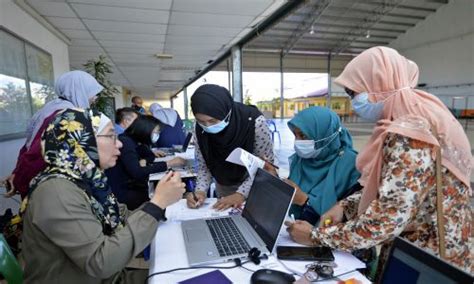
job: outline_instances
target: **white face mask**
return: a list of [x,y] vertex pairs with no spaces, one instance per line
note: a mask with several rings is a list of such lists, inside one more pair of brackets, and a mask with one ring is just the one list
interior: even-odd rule
[[[304,159],[315,158],[334,140],[342,130],[341,126],[338,130],[338,131],[327,137],[319,140],[313,141],[315,140],[295,140],[294,148],[297,155],[302,158]],[[316,143],[320,143],[326,140],[330,140],[327,143],[320,147],[316,149],[315,147]]]
[[355,96],[352,100],[352,107],[358,116],[362,118],[371,122],[376,122],[382,118],[383,114],[384,102],[380,101],[376,103],[372,103],[368,101],[368,94],[366,91]]
[[152,143],[154,144],[159,140],[160,134],[158,133],[152,133],[151,138]]

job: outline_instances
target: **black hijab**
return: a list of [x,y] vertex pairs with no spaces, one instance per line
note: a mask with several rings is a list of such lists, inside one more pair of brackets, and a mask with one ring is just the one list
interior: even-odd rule
[[216,134],[211,134],[204,131],[200,125],[196,122],[196,135],[199,146],[207,166],[218,183],[224,185],[235,185],[244,181],[247,176],[246,169],[242,166],[224,161],[234,149],[239,147],[253,154],[254,147],[255,131],[255,119],[263,114],[254,106],[249,106],[234,102],[229,92],[226,88],[217,85],[207,84],[201,86],[196,90],[191,98],[191,107],[194,114],[199,113],[207,115],[222,121],[231,111],[229,123],[225,129]]

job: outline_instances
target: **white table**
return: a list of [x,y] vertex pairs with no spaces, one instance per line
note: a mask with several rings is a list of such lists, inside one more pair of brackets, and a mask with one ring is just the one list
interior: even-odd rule
[[[167,217],[171,213],[171,219],[164,223],[160,224],[151,246],[150,274],[175,268],[188,267],[188,263],[180,222],[178,218],[185,216],[180,214],[185,211],[185,201],[182,200],[167,209]],[[294,272],[301,273],[305,271],[305,265],[312,262],[290,261],[278,261],[275,255],[271,255],[268,260],[263,260],[259,266],[252,263],[245,264],[245,267],[252,270],[257,270],[265,268],[278,270],[291,273],[288,268]],[[191,270],[178,271],[170,273],[153,276],[148,283],[176,283],[214,270],[216,269],[195,269]],[[338,266],[335,270],[335,275],[353,269],[344,268],[344,264],[351,266],[365,267],[359,260],[350,254],[336,251],[334,253],[335,257],[335,261]],[[250,283],[251,272],[239,267],[237,268],[220,270],[234,283]],[[361,281],[361,283],[371,283],[363,275],[356,271],[340,277],[341,280],[353,278]],[[279,245],[298,244],[291,242],[283,229],[278,242]],[[204,209],[195,215],[201,217],[208,215],[214,216],[218,213],[209,212],[210,209]],[[214,264],[213,266],[231,266],[235,263],[229,263]],[[208,208],[210,208],[215,199],[209,199],[209,204]],[[327,283],[335,283],[338,281],[327,281]],[[187,215],[185,219],[191,219]],[[295,276],[297,280],[300,276]]]

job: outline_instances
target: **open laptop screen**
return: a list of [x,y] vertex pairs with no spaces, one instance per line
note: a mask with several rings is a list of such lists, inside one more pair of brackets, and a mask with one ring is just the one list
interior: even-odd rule
[[429,253],[398,237],[394,243],[383,273],[381,283],[385,284],[398,283],[416,283],[420,284],[427,283],[427,284],[438,283],[448,284],[453,283],[473,283],[474,278],[465,272]]
[[184,141],[182,149],[182,152],[186,152],[189,145],[192,137],[192,133],[188,133]]
[[294,189],[284,182],[261,169],[258,169],[242,215],[251,225],[265,243],[268,250],[272,252],[274,246],[276,241],[282,224],[285,218],[293,197]]

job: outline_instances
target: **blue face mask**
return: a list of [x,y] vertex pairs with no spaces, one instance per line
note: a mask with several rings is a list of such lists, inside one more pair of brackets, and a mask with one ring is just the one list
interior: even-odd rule
[[[294,148],[297,155],[302,158],[305,159],[315,158],[320,155],[320,154],[338,135],[342,130],[342,128],[339,128],[337,132],[334,133],[328,137],[319,140],[313,141],[315,140],[295,140]],[[318,148],[315,148],[316,143],[321,144],[319,143],[324,142],[327,140],[329,141],[322,146]]]
[[218,123],[215,124],[210,126],[205,126],[199,123],[198,123],[205,132],[212,134],[216,134],[220,132],[226,128],[229,123],[230,119],[231,111],[229,111],[229,112],[223,120]]
[[364,92],[357,95],[352,99],[352,107],[356,114],[360,117],[371,122],[375,122],[381,119],[383,114],[383,109],[384,105],[383,102],[372,103],[368,101],[368,93]]

